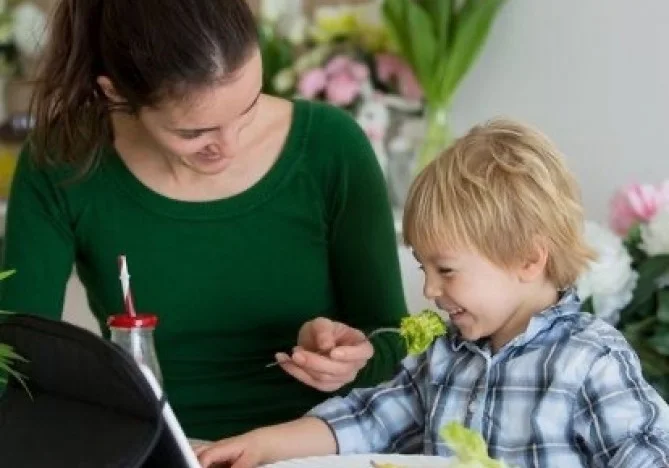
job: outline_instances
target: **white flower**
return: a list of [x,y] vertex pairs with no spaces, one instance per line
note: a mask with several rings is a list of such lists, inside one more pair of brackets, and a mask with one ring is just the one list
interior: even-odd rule
[[302,45],[306,42],[309,23],[307,19],[303,14],[292,18],[288,21],[282,21],[279,26],[279,28],[282,33],[288,40],[292,44],[296,46]]
[[260,7],[260,18],[265,22],[275,25],[278,33],[289,40],[294,45],[302,45],[306,40],[308,25],[308,21],[304,14],[303,3],[301,0],[262,0]]
[[648,223],[641,226],[641,237],[642,241],[639,247],[643,250],[650,256],[669,254],[669,208],[657,213]]
[[585,222],[585,241],[598,253],[598,259],[590,262],[588,270],[577,280],[577,289],[580,297],[584,300],[591,296],[595,314],[610,323],[615,324],[619,318],[619,312],[631,301],[638,277],[638,273],[631,268],[632,259],[622,242],[622,240],[611,231],[593,222]]
[[17,49],[25,56],[32,57],[39,55],[45,36],[47,25],[46,13],[34,4],[29,2],[23,2],[14,9],[14,18],[13,33]]
[[272,23],[279,21],[283,17],[288,17],[303,13],[303,5],[301,0],[262,0],[260,6],[260,18],[265,21]]
[[272,81],[272,83],[276,91],[280,93],[284,93],[290,90],[295,85],[296,79],[296,75],[294,71],[290,68],[284,68],[276,74]]

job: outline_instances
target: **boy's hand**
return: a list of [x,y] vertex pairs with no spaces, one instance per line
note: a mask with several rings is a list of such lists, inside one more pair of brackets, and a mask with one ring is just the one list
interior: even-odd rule
[[327,455],[335,454],[337,450],[337,444],[333,432],[325,422],[315,417],[305,417],[286,423],[260,428],[239,436],[227,439],[202,447],[198,447],[195,451],[201,465],[205,468],[211,467],[252,468],[262,464],[273,463],[280,460],[310,456]]
[[224,439],[214,443],[199,446],[195,448],[195,452],[202,467],[230,466],[232,468],[253,468],[258,466],[263,462],[262,457],[262,445],[258,442],[256,433],[250,432],[240,436]]
[[276,357],[284,371],[288,373],[305,384],[325,392],[332,392],[353,381],[359,372],[373,355],[374,350],[371,344],[363,332],[339,322],[335,322],[325,318],[318,318],[304,324],[300,329],[297,346],[293,349],[292,357],[280,352]]

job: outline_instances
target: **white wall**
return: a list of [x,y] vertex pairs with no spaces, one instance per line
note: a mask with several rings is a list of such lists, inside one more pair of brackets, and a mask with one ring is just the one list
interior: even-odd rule
[[475,123],[497,115],[506,115],[526,120],[539,127],[551,137],[568,157],[568,161],[581,183],[587,215],[598,220],[606,220],[608,201],[615,188],[631,181],[657,182],[669,178],[669,56],[666,52],[669,41],[669,0],[508,0],[495,23],[489,40],[478,61],[459,89],[453,105],[453,122],[456,132],[462,132]]
[[[505,115],[525,120],[543,129],[565,153],[582,186],[587,216],[602,221],[606,219],[608,199],[617,187],[631,181],[657,182],[669,177],[669,55],[665,52],[669,42],[669,0],[508,0],[496,22],[485,49],[456,95],[453,107],[453,124],[456,132],[463,132],[473,124],[498,115]],[[421,296],[422,276],[409,252],[402,248],[400,254],[410,310],[417,311],[428,305]],[[66,314],[71,320],[88,324],[81,290],[75,282],[68,297]]]

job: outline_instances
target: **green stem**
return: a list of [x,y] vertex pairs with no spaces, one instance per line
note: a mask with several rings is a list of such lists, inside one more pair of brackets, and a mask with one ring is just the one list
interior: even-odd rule
[[421,146],[418,159],[417,171],[421,170],[441,153],[450,143],[452,139],[452,134],[449,127],[447,106],[432,105],[428,105],[426,113],[427,125],[425,137]]

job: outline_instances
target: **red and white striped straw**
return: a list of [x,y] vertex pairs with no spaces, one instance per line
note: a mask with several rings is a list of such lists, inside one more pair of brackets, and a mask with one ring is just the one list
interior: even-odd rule
[[118,263],[120,274],[119,278],[121,282],[124,301],[125,313],[133,317],[137,316],[136,315],[132,294],[130,288],[130,277],[127,265],[126,256],[121,254],[118,258]]

